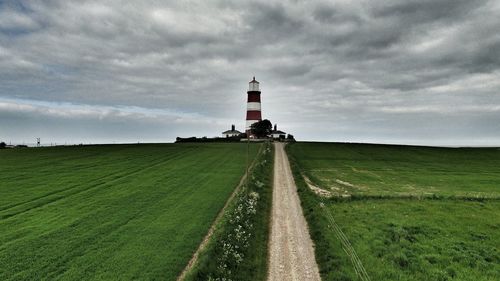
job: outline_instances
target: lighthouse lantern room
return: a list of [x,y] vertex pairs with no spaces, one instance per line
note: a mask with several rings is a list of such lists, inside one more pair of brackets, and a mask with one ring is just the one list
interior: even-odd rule
[[253,80],[249,82],[249,88],[247,92],[248,97],[247,102],[246,128],[246,132],[249,137],[252,137],[250,131],[251,125],[262,120],[261,111],[261,92],[259,88],[259,82],[255,80],[255,77],[253,77]]
[[260,91],[259,88],[259,82],[255,80],[255,77],[253,77],[253,80],[249,82],[249,87],[248,91]]

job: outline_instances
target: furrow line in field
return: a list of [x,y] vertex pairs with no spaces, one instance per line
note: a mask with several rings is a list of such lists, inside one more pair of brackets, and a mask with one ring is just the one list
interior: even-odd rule
[[353,265],[356,273],[363,281],[367,281],[371,280],[357,253],[350,242],[348,238],[336,222],[332,214],[323,205],[322,208],[325,212],[328,220],[331,224],[333,228],[336,235],[342,243],[343,249],[350,258]]
[[[81,185],[74,185],[67,188],[65,188],[53,191],[45,194],[41,196],[36,197],[29,200],[5,206],[1,208],[0,207],[0,212],[6,211],[13,208],[23,205],[27,204],[32,203],[41,199],[60,193],[76,188],[81,187]],[[122,173],[122,171],[118,171],[118,172],[97,178],[88,183],[90,183],[100,181],[105,179],[116,175]]]
[[[73,185],[68,188],[65,188],[48,193],[31,199],[27,201],[12,204],[3,206],[0,207],[0,212],[14,207],[32,202],[57,193],[66,191],[75,188],[81,187],[81,183],[76,185]],[[120,161],[114,161],[113,163],[109,162],[102,163],[98,163],[93,165],[85,165],[80,169],[86,170],[100,166],[102,170],[110,167],[112,168]],[[108,178],[116,177],[117,175],[130,173],[127,171],[122,169],[117,171],[114,173],[103,176],[92,180],[87,183],[86,184],[102,180]],[[82,157],[73,157],[68,159],[72,160],[79,159],[84,159],[95,155],[93,154]],[[149,160],[154,162],[157,163],[162,161],[161,155],[160,157]],[[134,161],[140,159],[150,157],[147,155],[143,156],[134,157]],[[173,154],[168,156],[175,156],[181,153],[179,152]],[[161,160],[159,161],[154,161],[156,160]]]
[[[45,162],[41,162],[39,158],[38,161],[34,162],[36,164],[32,164],[31,165],[29,161],[27,165],[23,165],[23,169],[28,170],[39,170],[41,166],[42,167],[46,167],[50,166],[51,173],[52,172],[53,172],[59,168],[63,168],[65,166],[58,166],[58,164],[56,164],[54,168],[53,164],[56,159],[58,163],[63,163],[66,161],[74,161],[87,158],[96,156],[97,155],[102,156],[100,153],[96,152],[97,153],[86,154],[82,156],[78,155],[78,156],[73,155],[71,156],[60,157],[55,159],[50,156],[47,156],[43,158],[43,160],[48,160]],[[9,178],[7,179],[12,179],[13,177]],[[41,148],[36,148],[39,149]]]
[[49,273],[47,271],[47,277],[51,277],[48,279],[56,280],[63,279],[68,267],[66,266],[74,259],[84,256],[85,251],[98,251],[99,248],[108,246],[110,245],[102,241],[109,241],[109,237],[111,237],[115,234],[118,233],[132,221],[141,216],[144,211],[140,211],[132,216],[116,222],[112,224],[102,224],[92,230],[96,232],[92,235],[87,235],[81,243],[81,244],[86,246],[75,247],[70,251],[67,252],[70,254],[62,256],[60,259],[55,259],[51,261],[57,270]]
[[[33,200],[27,201],[23,203],[1,210],[0,211],[0,220],[6,219],[29,211],[38,208],[42,207],[46,205],[69,197],[75,195],[88,191],[92,190],[99,187],[107,185],[123,179],[137,174],[144,171],[174,160],[180,157],[182,157],[185,152],[183,153],[178,153],[174,154],[174,157],[171,157],[166,160],[165,159],[161,159],[145,167],[137,169],[131,172],[127,171],[122,171],[94,180],[94,184],[89,186],[85,186],[79,185],[68,188],[54,192],[50,194],[39,197]],[[30,204],[35,204],[30,207],[15,212],[4,214],[12,209],[17,207],[21,207]],[[107,182],[101,182],[95,183],[97,181],[101,181],[108,178],[116,177],[116,175],[122,175]],[[83,186],[83,189],[72,192],[68,192],[75,189],[79,188]],[[64,195],[64,191],[69,193],[65,194]]]
[[347,237],[340,228],[333,218],[333,216],[328,212],[329,218],[330,216],[330,222],[333,223],[333,227],[334,226],[338,236],[339,236],[349,255],[354,264],[355,268],[359,275],[363,280],[370,280],[370,279],[360,259]]

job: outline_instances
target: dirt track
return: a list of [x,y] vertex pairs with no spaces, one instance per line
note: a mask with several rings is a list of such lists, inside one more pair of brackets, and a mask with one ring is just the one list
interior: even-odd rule
[[273,194],[271,232],[269,249],[270,253],[268,280],[270,281],[295,280],[299,281],[306,280],[321,280],[317,264],[315,260],[313,244],[309,234],[307,224],[303,214],[288,160],[283,143],[275,143],[274,186]]

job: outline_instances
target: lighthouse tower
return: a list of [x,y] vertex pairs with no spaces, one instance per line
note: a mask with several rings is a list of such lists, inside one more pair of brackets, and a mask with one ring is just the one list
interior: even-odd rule
[[262,120],[261,111],[261,92],[259,88],[259,82],[255,80],[255,77],[253,77],[253,80],[249,82],[249,88],[247,92],[248,96],[247,104],[246,127],[246,133],[250,138],[250,131],[251,125]]

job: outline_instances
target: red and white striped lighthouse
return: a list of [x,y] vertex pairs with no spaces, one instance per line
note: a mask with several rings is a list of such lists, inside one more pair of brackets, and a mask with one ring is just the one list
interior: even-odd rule
[[261,111],[261,92],[259,88],[259,82],[255,80],[255,77],[253,77],[253,80],[249,82],[249,88],[247,92],[248,96],[247,104],[246,127],[246,132],[249,137],[250,135],[250,131],[251,125],[262,120]]

